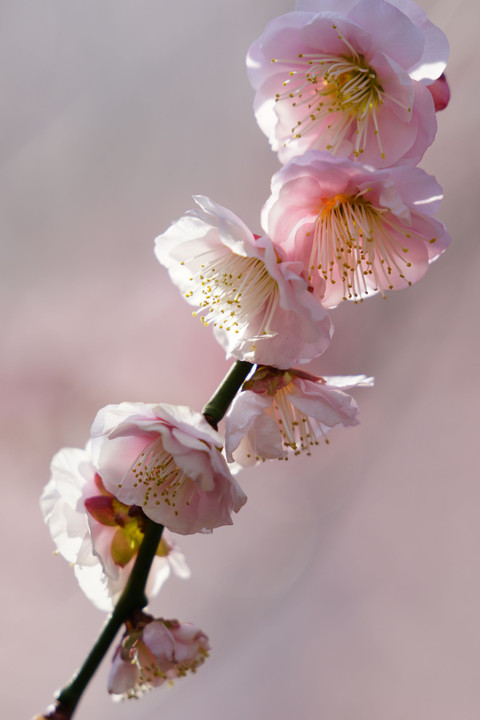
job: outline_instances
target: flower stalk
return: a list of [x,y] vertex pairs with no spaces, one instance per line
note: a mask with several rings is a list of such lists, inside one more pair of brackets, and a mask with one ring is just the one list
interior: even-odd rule
[[71,718],[83,693],[116,636],[119,629],[132,613],[143,608],[147,604],[148,600],[145,594],[145,587],[149,572],[163,532],[163,526],[152,521],[148,521],[143,541],[139,549],[138,555],[127,584],[118,602],[103,628],[96,642],[81,668],[74,676],[72,680],[59,692],[54,710],[47,718],[54,718],[59,717]]
[[[120,628],[133,614],[146,606],[148,602],[145,589],[150,569],[163,533],[164,526],[148,519],[143,540],[140,546],[136,560],[126,586],[115,607],[105,624],[96,642],[79,671],[73,676],[72,680],[59,691],[54,705],[50,707],[42,718],[46,720],[67,720],[71,719],[84,691],[114,640]],[[253,366],[250,362],[236,361],[203,410],[204,417],[215,430],[226,413],[231,403]]]
[[218,429],[218,424],[224,416],[237,393],[253,366],[251,363],[244,361],[236,361],[230,369],[213,395],[204,407],[202,413],[209,424],[216,430]]

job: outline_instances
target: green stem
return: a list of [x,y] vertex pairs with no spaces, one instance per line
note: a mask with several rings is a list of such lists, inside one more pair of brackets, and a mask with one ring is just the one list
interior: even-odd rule
[[245,361],[236,361],[227,374],[209,401],[204,407],[202,412],[208,422],[216,429],[220,421],[224,416],[243,382],[254,365]]
[[105,655],[122,625],[135,610],[143,608],[148,602],[145,592],[146,581],[164,529],[162,525],[149,521],[133,568],[126,586],[112,613],[103,628],[96,642],[81,668],[74,676],[70,683],[59,692],[54,712],[60,717],[71,718],[80,699],[86,687]]

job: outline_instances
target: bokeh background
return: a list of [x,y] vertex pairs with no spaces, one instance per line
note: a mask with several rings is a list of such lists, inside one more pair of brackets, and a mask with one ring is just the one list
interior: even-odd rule
[[[79,592],[71,569],[54,552],[37,504],[53,455],[61,446],[83,446],[97,409],[108,403],[132,400],[176,402],[201,409],[228,367],[209,330],[196,321],[152,253],[152,239],[192,204],[191,194],[205,194],[234,211],[255,231],[277,162],[250,111],[253,96],[244,68],[245,51],[271,17],[293,9],[290,0],[195,1],[131,0],[2,0],[0,7],[0,245],[2,542],[0,664],[2,717],[17,720],[40,712],[85,656],[104,619]],[[478,453],[479,272],[479,125],[478,60],[479,6],[467,0],[422,0],[421,5],[449,36],[452,49],[448,75],[452,90],[451,106],[439,116],[438,138],[421,163],[445,188],[441,217],[451,232],[453,245],[415,288],[356,306],[347,304],[335,311],[336,337],[320,368],[326,374],[375,374],[376,388],[357,390],[362,425],[332,433],[330,447],[319,447],[314,457],[266,465],[240,476],[249,500],[232,527],[181,540],[193,573],[189,583],[173,578],[152,605],[155,614],[193,621],[209,633],[214,652],[197,674],[137,701],[113,705],[105,690],[108,660],[96,676],[78,711],[78,720],[239,719],[412,720],[477,720],[480,716],[480,479]]]

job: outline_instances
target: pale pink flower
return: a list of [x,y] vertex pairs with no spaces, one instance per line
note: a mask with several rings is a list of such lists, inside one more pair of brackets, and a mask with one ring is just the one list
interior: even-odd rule
[[[140,545],[143,538],[146,518],[138,506],[127,506],[105,489],[99,474],[92,461],[88,445],[86,450],[71,448],[64,448],[54,456],[51,466],[51,477],[42,494],[40,504],[47,524],[58,551],[73,567],[80,586],[90,600],[100,609],[108,612],[112,610],[125,586],[129,577]],[[147,589],[149,597],[156,594],[172,571],[179,577],[188,578],[190,573],[183,554],[168,532],[164,531],[148,578]]]
[[333,330],[330,318],[324,308],[313,296],[306,281],[300,276],[304,268],[293,258],[284,262],[268,237],[256,237],[233,213],[203,197],[195,197],[197,207],[184,215],[156,240],[155,252],[158,259],[168,270],[173,281],[181,290],[188,302],[199,309],[194,315],[200,315],[204,325],[213,325],[216,336],[229,356],[254,363],[261,363],[283,368],[307,362],[320,354],[328,347]]
[[154,619],[142,612],[139,619],[134,626],[129,626],[115,652],[108,679],[108,691],[117,699],[137,697],[147,690],[160,686],[166,682],[186,675],[189,671],[194,672],[205,660],[210,649],[208,638],[199,628],[190,623],[181,623],[177,620]]
[[309,455],[322,438],[327,442],[326,433],[338,424],[345,427],[357,424],[358,407],[354,399],[343,390],[353,387],[373,385],[373,379],[363,375],[350,377],[319,378],[297,370],[280,371],[270,367],[259,367],[251,379],[244,383],[243,390],[235,398],[226,416],[226,449],[227,459],[242,466],[248,466],[267,459],[287,459],[290,454],[299,455],[302,451]]
[[246,497],[231,474],[221,453],[223,439],[207,422],[203,416],[185,407],[166,404],[122,403],[108,406],[99,411],[92,427],[92,449],[105,486],[123,503],[140,506],[149,518],[175,532],[186,534],[211,530],[222,525],[232,524],[231,511],[238,512],[246,501]]
[[421,279],[428,269],[428,265],[444,251],[450,241],[444,226],[432,217],[438,208],[443,193],[433,177],[418,168],[402,166],[378,171],[360,163],[334,157],[327,153],[313,150],[289,162],[272,179],[272,194],[262,210],[262,225],[275,243],[289,256],[301,260],[309,270],[308,281],[327,308],[335,307],[342,299],[357,301],[379,292],[404,288]]
[[258,123],[283,163],[311,148],[326,150],[341,157],[361,157],[363,161],[377,167],[388,167],[400,161],[418,162],[435,137],[436,121],[432,98],[425,86],[440,76],[448,58],[448,43],[443,33],[428,20],[422,10],[407,0],[394,0],[393,4],[381,0],[298,0],[295,11],[278,17],[268,24],[262,36],[253,43],[247,56],[249,76],[256,93],[254,108]]

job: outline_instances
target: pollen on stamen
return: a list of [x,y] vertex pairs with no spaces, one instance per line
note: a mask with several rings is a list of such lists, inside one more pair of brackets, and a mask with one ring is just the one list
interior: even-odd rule
[[[307,114],[300,121],[307,126],[301,137],[316,128],[320,138],[325,132],[324,120],[335,112],[335,126],[326,129],[334,132],[334,137],[329,141],[330,149],[334,154],[338,151],[348,133],[356,133],[357,143],[353,151],[355,157],[364,151],[367,140],[367,129],[372,120],[380,151],[383,154],[376,120],[376,108],[383,104],[385,93],[376,73],[365,60],[342,35],[338,38],[346,45],[347,55],[330,55],[326,53],[300,53],[293,59],[282,61],[298,64],[298,68],[289,71],[288,79],[283,82],[284,87],[290,86],[288,93],[276,93],[275,102],[293,98],[292,107],[306,106]],[[298,135],[292,132],[290,140],[298,139]],[[314,108],[314,115],[309,111]]]
[[233,332],[237,334],[248,327],[254,317],[258,319],[259,315],[264,314],[256,334],[260,336],[271,335],[270,324],[279,302],[279,291],[277,283],[271,276],[262,260],[255,257],[247,257],[230,253],[220,258],[216,258],[215,263],[205,264],[202,275],[205,279],[201,283],[193,276],[192,283],[203,298],[198,303],[199,309],[193,312],[193,316],[199,316],[204,325],[212,325],[228,332]]
[[[412,232],[408,233],[394,216],[389,215],[388,208],[377,208],[361,193],[352,197],[338,195],[327,202],[317,216],[313,226],[313,240],[309,265],[312,270],[317,271],[324,280],[332,285],[339,281],[343,284],[342,298],[361,302],[364,296],[368,295],[368,291],[381,291],[382,287],[390,290],[395,288],[394,277],[408,285],[412,283],[405,275],[405,271],[413,266],[405,256],[410,249],[402,244],[402,239],[412,236]],[[369,281],[367,286],[365,279],[372,277]]]

